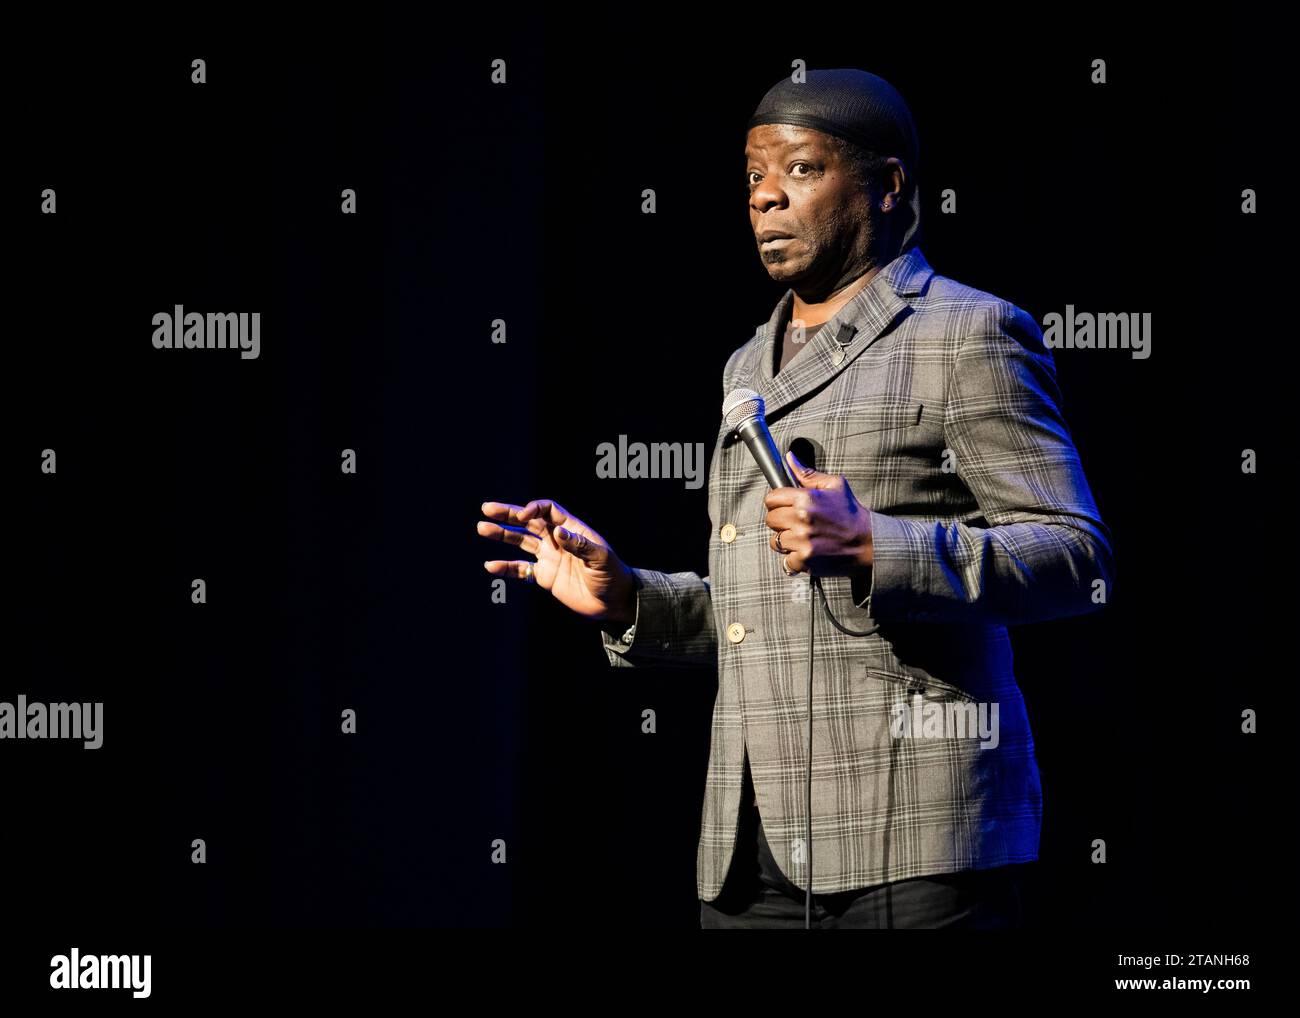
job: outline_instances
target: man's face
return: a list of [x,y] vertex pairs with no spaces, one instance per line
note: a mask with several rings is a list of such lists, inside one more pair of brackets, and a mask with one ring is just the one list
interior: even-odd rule
[[[869,264],[870,234],[870,196],[861,191],[826,134],[817,130],[789,125],[776,124],[755,126],[748,133],[745,153],[749,200],[749,216],[763,264],[772,279],[801,289],[831,291],[860,274]],[[763,240],[768,233],[787,233],[791,239]]]

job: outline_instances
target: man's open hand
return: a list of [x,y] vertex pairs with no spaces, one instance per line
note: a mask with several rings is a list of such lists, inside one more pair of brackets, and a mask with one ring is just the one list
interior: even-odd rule
[[[489,520],[478,521],[477,534],[518,547],[535,558],[533,577],[538,586],[550,592],[560,603],[586,618],[631,623],[636,618],[636,582],[631,572],[600,535],[551,499],[536,499],[523,506],[487,501],[480,507]],[[486,560],[484,567],[492,575],[525,578],[528,560]]]

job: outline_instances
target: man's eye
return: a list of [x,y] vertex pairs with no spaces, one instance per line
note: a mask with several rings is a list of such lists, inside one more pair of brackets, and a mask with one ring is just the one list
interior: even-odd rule
[[[808,172],[816,172],[816,167],[812,164],[805,162],[799,162],[792,165],[791,169],[795,170],[803,166]],[[755,185],[754,177],[760,175],[755,171],[748,171],[746,174],[746,185],[751,188]],[[800,174],[800,176],[809,175],[806,173]]]

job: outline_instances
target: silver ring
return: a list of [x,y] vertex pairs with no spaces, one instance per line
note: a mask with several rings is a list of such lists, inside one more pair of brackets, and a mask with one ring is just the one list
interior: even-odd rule
[[775,538],[776,550],[783,554],[787,554],[781,542],[781,532],[778,531]]
[[534,574],[535,570],[535,566],[533,562],[528,562],[525,568],[523,578],[524,582],[534,583],[536,582]]
[[788,553],[783,561],[783,566],[785,570],[787,576],[792,576],[796,575],[796,571],[790,569],[788,565]]

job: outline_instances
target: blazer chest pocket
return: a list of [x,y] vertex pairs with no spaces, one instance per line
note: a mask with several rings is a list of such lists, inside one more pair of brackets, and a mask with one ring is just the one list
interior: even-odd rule
[[921,423],[924,408],[921,401],[895,397],[881,397],[874,399],[849,403],[838,409],[834,415],[833,434],[840,439],[878,432],[915,427]]

